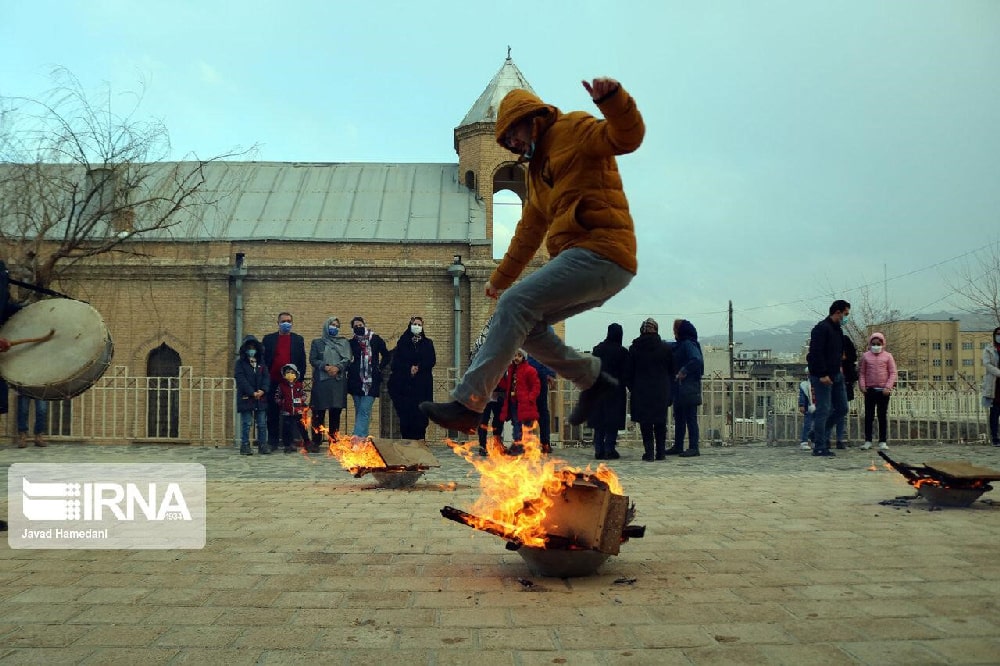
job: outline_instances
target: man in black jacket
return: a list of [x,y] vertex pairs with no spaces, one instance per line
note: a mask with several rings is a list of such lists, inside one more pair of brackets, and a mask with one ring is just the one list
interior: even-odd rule
[[836,455],[829,447],[830,429],[848,412],[847,399],[844,376],[842,370],[843,340],[842,326],[847,320],[851,306],[846,300],[836,300],[830,305],[828,317],[818,323],[811,331],[807,360],[810,382],[816,399],[816,410],[814,416],[814,456],[832,457]]
[[[278,315],[278,331],[265,335],[262,341],[265,367],[268,369],[271,386],[278,386],[282,379],[281,367],[289,363],[293,364],[302,372],[307,366],[304,338],[296,333],[291,332],[293,317],[289,312],[283,312]],[[272,450],[276,450],[280,440],[279,419],[279,408],[272,391],[268,391],[267,413],[268,447]]]

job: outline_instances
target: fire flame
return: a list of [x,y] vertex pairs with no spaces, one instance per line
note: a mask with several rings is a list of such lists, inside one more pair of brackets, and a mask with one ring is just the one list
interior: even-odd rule
[[581,480],[603,483],[613,494],[624,495],[623,489],[616,474],[602,463],[593,471],[589,466],[584,470],[566,465],[566,461],[542,454],[540,440],[534,434],[535,423],[524,428],[522,442],[524,453],[516,456],[508,455],[499,440],[492,439],[487,446],[488,455],[483,457],[473,453],[473,448],[478,449],[478,440],[460,444],[447,440],[448,444],[456,454],[468,461],[480,474],[481,495],[472,506],[467,524],[530,547],[545,548],[547,537],[544,527],[547,511],[561,492]]
[[327,455],[336,458],[341,466],[353,474],[362,468],[386,468],[385,462],[374,445],[370,437],[364,439],[357,437],[343,435],[338,432],[330,433],[326,425],[321,425],[316,428],[311,428],[311,412],[307,409],[302,417],[302,422],[308,430],[312,430],[322,435],[327,441]]

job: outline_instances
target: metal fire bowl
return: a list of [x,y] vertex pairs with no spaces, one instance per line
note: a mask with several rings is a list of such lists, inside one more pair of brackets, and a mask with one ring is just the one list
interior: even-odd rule
[[933,505],[953,507],[967,507],[974,503],[985,492],[990,488],[963,489],[959,488],[948,488],[931,485],[924,485],[917,489],[917,493]]
[[593,550],[546,549],[522,546],[517,551],[525,561],[530,571],[537,576],[564,578],[573,577],[592,576],[611,555]]
[[373,471],[372,474],[378,487],[393,489],[412,487],[424,473],[424,470],[411,471],[403,470],[401,471]]

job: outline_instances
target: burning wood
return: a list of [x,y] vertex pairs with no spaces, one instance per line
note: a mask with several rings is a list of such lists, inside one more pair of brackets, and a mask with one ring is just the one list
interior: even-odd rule
[[488,456],[482,457],[472,453],[475,441],[462,445],[449,441],[453,451],[467,460],[479,471],[482,494],[469,512],[446,506],[440,511],[444,517],[505,539],[509,550],[518,550],[522,548],[569,552],[594,551],[608,555],[618,553],[622,542],[644,536],[644,527],[629,525],[635,514],[635,508],[623,494],[617,475],[602,463],[596,470],[569,467],[564,461],[542,455],[540,441],[528,430],[523,441],[524,455],[506,456],[499,447],[490,447]]
[[356,479],[370,473],[378,474],[377,479],[381,484],[396,487],[413,483],[402,484],[381,483],[392,475],[414,479],[430,468],[441,466],[424,442],[404,440],[388,440],[377,442],[370,437],[364,439],[335,433],[331,434],[325,426],[319,426],[316,431],[325,437],[328,443],[327,452],[329,456],[336,458],[342,467],[350,472]]
[[989,482],[1000,480],[1000,472],[988,468],[978,467],[965,462],[945,461],[928,462],[921,465],[912,465],[892,460],[884,451],[877,452],[890,466],[904,476],[909,484],[915,487],[920,495],[932,503],[948,506],[969,506],[984,493],[993,489]]

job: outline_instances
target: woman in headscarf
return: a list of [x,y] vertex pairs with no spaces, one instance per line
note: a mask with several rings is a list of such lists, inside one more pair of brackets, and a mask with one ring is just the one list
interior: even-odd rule
[[623,327],[617,323],[613,323],[608,326],[606,339],[593,348],[592,354],[601,360],[602,371],[614,378],[618,383],[604,400],[600,401],[594,409],[587,421],[588,425],[594,432],[595,460],[619,459],[620,455],[616,449],[618,431],[626,427],[626,388],[630,383],[630,358],[628,350],[622,345],[623,337]]
[[632,370],[631,395],[631,419],[639,424],[644,448],[643,461],[664,460],[666,455],[666,424],[668,408],[671,402],[670,386],[674,373],[672,346],[659,336],[657,321],[648,317],[640,327],[640,336],[633,341],[629,349]]
[[399,338],[392,355],[391,372],[387,387],[392,402],[400,421],[401,438],[409,440],[424,440],[429,420],[419,409],[419,403],[433,399],[433,381],[432,370],[436,363],[436,356],[433,341],[424,334],[424,322],[422,317],[416,316],[410,318],[407,328]]
[[318,452],[322,443],[326,441],[326,437],[317,430],[325,423],[327,411],[330,414],[328,432],[332,435],[339,432],[341,413],[346,406],[346,371],[352,360],[351,350],[347,339],[339,337],[340,324],[339,317],[331,316],[324,323],[321,336],[311,342],[309,362],[313,369],[313,380],[310,404],[312,415],[312,444],[306,446],[310,452]]

